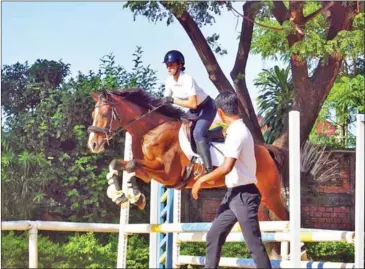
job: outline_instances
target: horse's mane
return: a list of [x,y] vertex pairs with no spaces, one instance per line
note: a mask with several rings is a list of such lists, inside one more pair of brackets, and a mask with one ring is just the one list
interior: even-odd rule
[[[161,99],[153,96],[148,93],[148,92],[141,88],[126,88],[124,89],[119,89],[111,90],[107,91],[107,92],[124,98],[142,107],[149,109],[153,109],[161,105]],[[165,105],[155,110],[158,112],[166,116],[176,119],[180,120],[182,119],[186,119],[186,114],[183,110],[178,108],[171,105]]]

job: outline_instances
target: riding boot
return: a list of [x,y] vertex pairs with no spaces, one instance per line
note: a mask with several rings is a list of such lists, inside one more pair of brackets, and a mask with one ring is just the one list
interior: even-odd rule
[[205,169],[207,173],[209,173],[214,170],[213,169],[211,157],[210,150],[210,144],[204,141],[200,141],[196,143],[197,148],[197,152],[201,157],[204,164]]

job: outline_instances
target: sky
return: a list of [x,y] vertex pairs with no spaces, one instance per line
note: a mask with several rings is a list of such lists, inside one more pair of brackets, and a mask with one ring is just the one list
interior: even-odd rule
[[[133,65],[132,58],[137,46],[141,46],[144,52],[143,61],[145,65],[150,64],[152,69],[157,70],[158,83],[163,83],[167,76],[166,68],[162,61],[166,52],[172,49],[176,49],[182,51],[186,59],[186,72],[193,76],[200,87],[213,97],[217,96],[218,92],[209,78],[207,72],[189,38],[180,24],[176,21],[168,27],[165,21],[155,23],[149,22],[147,18],[139,15],[134,22],[132,11],[123,8],[124,3],[108,2],[104,3],[92,2],[2,2],[2,65],[6,64],[23,63],[27,60],[31,65],[36,59],[59,60],[71,64],[71,76],[75,76],[79,70],[85,74],[90,70],[97,71],[100,64],[100,57],[113,52],[117,64],[121,65],[130,70]],[[224,56],[215,55],[226,76],[230,79],[229,74],[233,67],[238,45],[238,38],[241,22],[240,18],[237,24],[237,18],[230,12],[224,11],[222,16],[216,16],[216,23],[212,26],[207,26],[202,28],[203,33],[206,37],[215,33],[219,33],[221,46],[229,52]],[[253,81],[262,69],[271,67],[277,63],[270,61],[263,62],[259,55],[250,55],[246,70],[247,83],[251,98],[254,103],[258,93],[254,86]],[[242,3],[234,3],[235,7],[240,11]]]

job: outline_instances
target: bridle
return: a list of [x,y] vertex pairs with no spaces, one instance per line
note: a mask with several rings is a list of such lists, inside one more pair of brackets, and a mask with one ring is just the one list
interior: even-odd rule
[[[108,144],[109,144],[109,140],[111,140],[115,135],[124,130],[127,130],[127,128],[146,116],[157,110],[165,104],[162,104],[158,106],[148,110],[148,112],[147,112],[138,118],[132,121],[125,126],[120,128],[119,127],[115,130],[113,130],[113,125],[114,121],[118,121],[121,125],[121,119],[116,108],[114,100],[113,102],[106,100],[101,104],[99,105],[95,105],[95,108],[97,108],[109,105],[111,108],[111,116],[108,123],[105,125],[109,127],[101,128],[93,125],[88,127],[87,131],[89,133],[93,132],[106,134],[105,135],[105,139],[106,139]],[[127,97],[123,97],[120,99],[124,99]]]

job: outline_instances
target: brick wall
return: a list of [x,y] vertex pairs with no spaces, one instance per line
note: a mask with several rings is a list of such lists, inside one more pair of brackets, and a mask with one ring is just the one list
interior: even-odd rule
[[[339,230],[354,230],[354,197],[355,163],[355,152],[349,151],[332,152],[332,158],[338,160],[339,165],[336,177],[331,182],[318,186],[315,193],[307,193],[301,197],[302,208],[302,227],[309,228],[334,229]],[[225,193],[225,188],[220,189],[201,190],[197,201],[192,198],[190,189],[182,191],[182,210],[183,214],[182,219],[183,222],[209,222],[214,219],[217,209]]]
[[307,196],[302,196],[302,227],[313,228],[345,230],[354,230],[354,217],[355,165],[355,152],[349,151],[338,151],[332,153],[332,159],[336,159],[338,161],[339,165],[336,177],[332,181],[327,184],[319,185],[317,189],[317,193],[313,197]]

